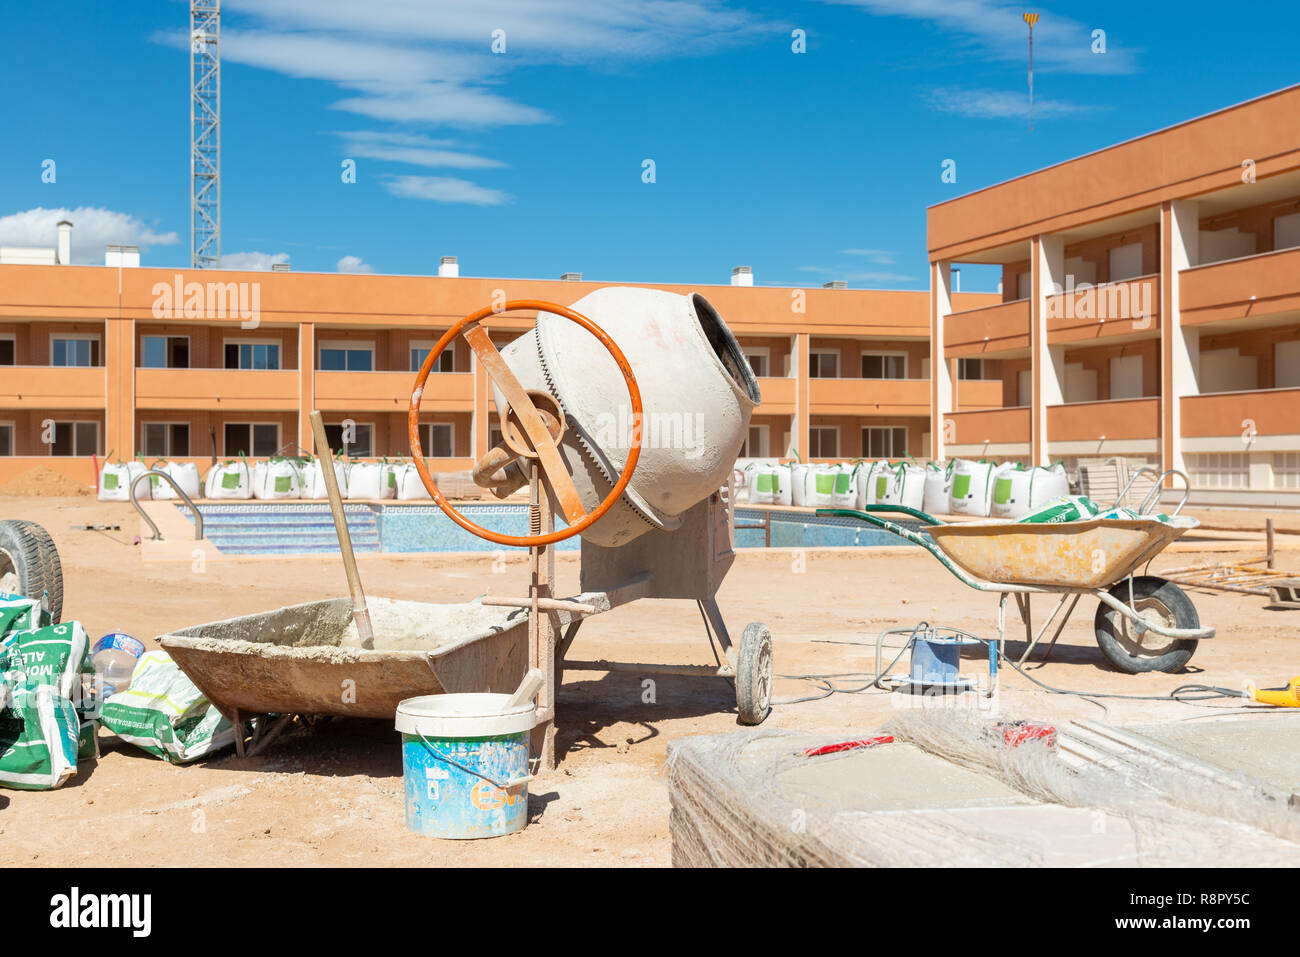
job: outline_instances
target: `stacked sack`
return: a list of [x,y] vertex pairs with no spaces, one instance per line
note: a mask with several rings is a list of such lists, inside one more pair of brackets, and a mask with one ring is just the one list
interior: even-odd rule
[[[151,467],[151,471],[161,471],[169,475],[179,488],[192,499],[199,497],[202,485],[202,481],[197,467],[194,463],[158,460]],[[149,481],[150,495],[154,500],[176,500],[181,497],[170,483],[157,476],[151,476]]]
[[97,722],[98,703],[93,694],[93,667],[86,633],[78,621],[53,624],[42,601],[0,592],[0,785],[26,790],[47,790],[61,787],[75,774],[78,761],[98,758]]
[[204,497],[210,499],[223,499],[246,500],[253,498],[253,470],[242,456],[239,458],[216,464],[209,471],[204,482]]
[[790,466],[759,462],[750,462],[743,473],[748,496],[747,501],[750,505],[759,504],[791,505],[793,501],[792,471]]
[[[111,452],[100,471],[98,490],[98,501],[128,501],[130,496],[130,487],[133,480],[148,470],[143,461],[137,460],[111,462]],[[150,500],[150,482],[144,482],[136,488],[136,500]]]

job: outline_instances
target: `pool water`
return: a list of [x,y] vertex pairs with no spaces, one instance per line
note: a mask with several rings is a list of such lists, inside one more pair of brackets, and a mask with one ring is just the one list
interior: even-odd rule
[[[328,503],[285,503],[257,503],[205,504],[198,507],[204,519],[205,536],[221,552],[231,554],[285,554],[338,553],[338,545]],[[358,553],[397,553],[494,552],[504,548],[461,529],[435,505],[345,503],[344,509],[354,550]],[[770,543],[772,547],[866,547],[909,544],[895,535],[850,518],[801,512],[739,507],[736,513],[736,544],[738,548],[763,548],[768,538],[764,528],[744,527],[762,525],[770,515]],[[517,504],[469,504],[457,507],[466,518],[486,528],[509,535],[528,534],[528,505]],[[557,552],[579,549],[577,537],[556,544]],[[189,508],[181,506],[181,511],[193,522]]]

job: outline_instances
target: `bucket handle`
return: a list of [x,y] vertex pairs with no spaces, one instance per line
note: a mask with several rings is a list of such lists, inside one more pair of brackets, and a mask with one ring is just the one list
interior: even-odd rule
[[503,790],[507,790],[529,782],[535,777],[531,774],[513,778],[504,783],[456,761],[436,749],[425,737],[422,731],[417,728],[416,733],[428,751],[441,761],[479,778]]

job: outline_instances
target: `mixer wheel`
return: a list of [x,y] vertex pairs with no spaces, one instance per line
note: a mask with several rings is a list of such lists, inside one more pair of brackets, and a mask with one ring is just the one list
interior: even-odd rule
[[735,682],[739,723],[746,725],[759,725],[771,712],[771,695],[774,675],[773,670],[773,653],[771,632],[764,623],[752,622],[746,626],[737,650],[736,677]]

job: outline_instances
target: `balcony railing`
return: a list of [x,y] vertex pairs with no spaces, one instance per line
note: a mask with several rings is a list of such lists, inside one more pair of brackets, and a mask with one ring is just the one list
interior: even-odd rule
[[1179,274],[1182,323],[1192,324],[1245,317],[1255,317],[1300,309],[1300,247],[1271,252],[1189,268]]
[[985,445],[1021,444],[1030,442],[1031,415],[1029,407],[1013,407],[995,410],[955,412],[944,415],[945,442],[950,445]]
[[2,366],[0,370],[0,408],[76,409],[101,408],[105,405],[106,385],[106,372],[103,366],[82,367],[26,366]]
[[1049,342],[1080,342],[1140,332],[1155,335],[1159,330],[1160,278],[1157,273],[1129,280],[1084,286],[1048,298],[1046,320]]
[[239,411],[293,411],[299,407],[299,370],[251,370],[195,368],[181,369],[140,368],[135,370],[136,407],[142,409],[209,409]]
[[1159,400],[1156,396],[1132,399],[1105,400],[1047,406],[1047,435],[1051,442],[1109,440],[1151,439],[1159,435]]
[[[316,405],[320,410],[339,411],[402,411],[408,408],[415,377],[412,372],[346,372],[317,370],[315,374]],[[426,412],[472,411],[474,400],[474,373],[439,373],[429,375],[422,394],[421,409]]]
[[944,320],[944,348],[947,356],[977,356],[982,354],[1029,348],[1030,343],[1031,305],[1029,300],[1023,299],[950,314]]
[[1183,397],[1181,401],[1182,436],[1187,437],[1212,437],[1235,436],[1240,438],[1242,451],[1246,451],[1255,436],[1287,435],[1300,433],[1300,389],[1291,388],[1207,394]]
[[930,380],[923,379],[812,378],[810,382],[810,404],[814,414],[839,415],[906,415],[925,416],[929,414]]

